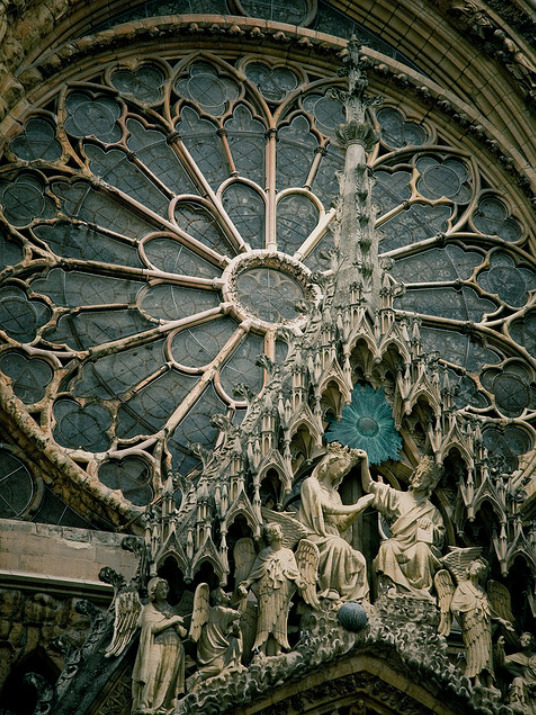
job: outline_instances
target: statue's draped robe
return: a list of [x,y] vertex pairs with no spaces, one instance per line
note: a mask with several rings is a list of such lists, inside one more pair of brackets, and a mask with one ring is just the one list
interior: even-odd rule
[[536,653],[529,653],[518,652],[505,656],[504,663],[507,670],[516,675],[511,685],[509,702],[522,705],[525,709],[527,715],[536,715]]
[[235,610],[222,605],[210,607],[207,622],[202,631],[197,650],[197,658],[203,673],[206,677],[217,674],[228,667],[239,667],[242,653],[242,637],[238,630],[236,636],[231,633],[233,623],[240,618],[240,614]]
[[362,553],[356,550],[339,534],[348,527],[348,515],[341,515],[336,513],[343,505],[339,494],[335,488],[330,488],[321,484],[316,477],[312,476],[304,480],[301,489],[301,503],[297,517],[313,533],[306,538],[316,544],[320,554],[318,569],[319,574],[318,593],[319,597],[328,597],[331,592],[337,592],[343,601],[359,601],[368,598],[369,590],[367,578],[366,561]]
[[164,614],[151,602],[144,607],[141,618],[141,627],[140,640],[133,672],[133,713],[137,710],[155,712],[160,708],[170,710],[175,706],[177,696],[185,691],[184,683],[185,675],[185,654],[181,639],[175,626],[164,626],[174,614],[169,607]]
[[[405,492],[377,482],[374,486],[375,501],[371,505],[385,516],[390,523],[391,538],[381,542],[378,554],[374,562],[377,573],[386,575],[400,590],[418,595],[431,590],[433,583],[433,576],[440,566],[439,559],[441,555],[439,549],[444,537],[445,529],[440,512],[427,498],[417,499],[412,491]],[[432,525],[431,543],[422,540],[422,534],[418,524],[424,520],[430,521]]]
[[257,594],[259,611],[256,637],[253,649],[260,647],[271,635],[283,649],[290,649],[287,637],[287,624],[290,601],[295,590],[295,582],[299,574],[294,554],[290,549],[282,547],[277,550],[270,546],[261,551],[256,558],[248,580],[252,583],[257,582],[254,590]]
[[464,581],[459,583],[451,601],[450,608],[460,622],[466,653],[466,666],[465,675],[470,678],[477,676],[486,669],[493,677],[492,628],[491,622],[492,616],[492,610],[486,593],[479,587],[475,585],[470,581]]

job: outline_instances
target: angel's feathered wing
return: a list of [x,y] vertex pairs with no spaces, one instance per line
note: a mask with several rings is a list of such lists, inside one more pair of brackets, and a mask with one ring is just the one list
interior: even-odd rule
[[490,604],[493,610],[498,617],[511,624],[511,629],[504,626],[504,634],[508,643],[513,646],[518,642],[514,627],[515,621],[515,617],[512,611],[511,600],[511,596],[509,591],[502,583],[490,579],[487,583],[487,593]]
[[450,609],[450,607],[455,590],[455,586],[449,572],[445,569],[442,569],[434,575],[434,583],[438,596],[438,602],[440,610],[440,621],[438,629],[438,633],[443,636],[448,636],[450,632],[452,619]]
[[276,523],[280,525],[283,537],[282,543],[285,548],[294,548],[298,541],[309,536],[312,532],[296,518],[294,512],[278,512],[262,507],[261,512],[264,521],[269,522]]
[[450,546],[448,553],[441,558],[441,563],[454,575],[458,582],[466,580],[468,570],[471,564],[481,556],[482,551],[482,547],[471,547],[463,548]]
[[235,584],[239,585],[242,581],[246,580],[251,572],[256,556],[256,552],[252,538],[246,537],[238,540],[234,546],[233,553],[235,564]]
[[130,642],[139,624],[140,617],[143,607],[138,594],[137,590],[125,590],[118,594],[115,601],[115,610],[114,631],[112,640],[105,653],[105,657],[118,656],[123,652]]
[[307,604],[314,608],[320,607],[316,591],[316,586],[318,578],[318,566],[320,555],[317,546],[311,541],[303,537],[299,543],[296,553],[296,561],[302,580],[305,584],[301,592],[303,598]]
[[491,606],[498,616],[511,623],[513,623],[515,619],[511,606],[511,598],[510,593],[504,585],[497,581],[493,580],[489,580],[487,583],[487,593]]
[[206,583],[200,583],[197,587],[195,592],[192,617],[189,633],[189,637],[195,642],[199,640],[202,630],[208,619],[209,609],[210,605],[209,601],[210,593],[209,585]]

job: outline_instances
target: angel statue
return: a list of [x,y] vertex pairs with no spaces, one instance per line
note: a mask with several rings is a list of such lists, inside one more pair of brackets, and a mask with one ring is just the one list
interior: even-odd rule
[[375,499],[374,495],[367,495],[359,499],[355,504],[343,505],[338,489],[344,477],[359,461],[365,453],[360,450],[349,449],[337,443],[331,443],[326,449],[326,454],[309,477],[304,480],[301,487],[301,503],[296,517],[306,528],[306,538],[317,546],[319,554],[319,564],[318,596],[336,601],[360,601],[368,599],[369,591],[366,562],[362,553],[351,546],[342,535],[351,526],[354,521]]
[[209,593],[209,586],[205,583],[200,583],[195,592],[193,612],[189,635],[192,640],[197,643],[197,660],[201,669],[196,673],[192,682],[192,688],[197,686],[206,679],[230,670],[244,670],[241,661],[243,648],[242,635],[239,623],[241,615],[239,611],[230,607],[231,596],[220,587]]
[[247,578],[238,584],[238,594],[243,598],[247,597],[250,587],[258,601],[258,611],[256,635],[252,650],[258,650],[261,656],[279,655],[281,651],[290,649],[287,636],[287,620],[292,597],[297,588],[304,594],[313,587],[314,597],[314,585],[309,577],[308,582],[302,578],[295,555],[291,549],[283,545],[283,536],[280,524],[270,522],[265,528],[265,536],[269,545],[257,555]]
[[132,677],[133,715],[164,715],[173,711],[179,694],[184,693],[185,663],[185,654],[181,639],[188,633],[182,625],[184,619],[175,613],[166,600],[169,592],[169,587],[166,579],[155,577],[149,580],[147,587],[149,602],[143,606],[136,591],[129,590],[119,593],[116,601],[114,631],[112,642],[106,652],[107,657],[120,655],[131,640],[138,626],[141,626],[140,639]]
[[384,516],[389,524],[391,536],[380,543],[380,547],[374,563],[379,582],[388,589],[392,588],[401,593],[408,593],[420,598],[432,598],[430,592],[433,585],[433,576],[440,566],[441,547],[445,533],[445,529],[440,512],[432,503],[429,497],[439,480],[441,473],[440,468],[428,455],[422,458],[410,478],[410,485],[406,492],[382,483],[373,481],[370,474],[366,452],[362,450],[354,450],[362,458],[361,473],[363,489],[372,496],[372,506]]
[[497,665],[515,676],[510,688],[508,703],[513,712],[531,715],[536,715],[536,653],[534,649],[534,636],[529,632],[523,632],[519,638],[520,650],[509,655],[505,655],[504,647],[505,639],[502,635],[498,638],[495,654]]
[[[451,547],[450,552],[441,561],[448,569],[442,569],[435,574],[434,581],[438,595],[441,615],[439,629],[440,635],[449,636],[453,614],[460,624],[465,650],[466,666],[465,675],[478,685],[493,687],[494,677],[493,652],[492,642],[493,628],[492,621],[496,621],[508,631],[513,632],[510,595],[506,587],[495,581],[488,581],[486,592],[479,584],[485,576],[488,566],[480,557],[480,547],[464,548]],[[455,577],[457,585],[452,581],[451,574]]]

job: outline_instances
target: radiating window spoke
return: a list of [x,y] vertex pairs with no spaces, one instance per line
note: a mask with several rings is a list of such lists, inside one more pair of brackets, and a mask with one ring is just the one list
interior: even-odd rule
[[305,195],[296,194],[283,197],[277,204],[277,237],[279,250],[292,255],[297,251],[315,227],[318,221],[318,209]]
[[127,141],[128,150],[135,152],[137,158],[146,166],[148,170],[177,195],[186,194],[197,194],[198,192],[194,182],[167,141],[166,135],[161,131],[146,128],[139,120],[129,117],[126,123],[129,134]]
[[62,257],[86,261],[94,261],[139,267],[143,265],[139,257],[137,247],[132,244],[84,225],[72,223],[65,221],[59,221],[53,224],[44,224],[34,227],[34,234],[47,243],[53,252]]
[[235,182],[227,187],[223,194],[223,206],[243,239],[254,249],[260,249],[265,247],[265,204],[263,199],[257,191],[246,184]]
[[465,286],[459,290],[452,288],[430,288],[414,290],[408,290],[404,296],[398,299],[395,306],[402,310],[462,321],[480,322],[486,314],[493,314],[498,307],[492,300],[481,298],[474,289]]
[[235,110],[231,119],[227,120],[224,126],[227,132],[229,144],[236,169],[240,175],[263,186],[265,182],[265,140],[266,129],[261,122],[253,118],[250,110],[243,105],[239,105]]
[[[330,270],[336,225],[334,213],[326,214],[339,195],[339,178],[345,167],[345,150],[334,143],[336,128],[347,120],[340,96],[341,79],[293,65],[289,56],[263,60],[252,54],[212,58],[207,50],[194,59],[180,48],[175,57],[146,53],[137,64],[126,62],[117,47],[118,57],[70,79],[24,113],[8,135],[0,185],[0,268],[7,280],[0,286],[0,373],[20,405],[27,405],[54,449],[69,451],[119,497],[141,508],[156,498],[160,456],[183,476],[200,467],[197,444],[214,451],[221,430],[210,418],[226,414],[238,426],[246,413],[245,402],[233,393],[238,383],[259,394],[266,375],[257,360],[274,349],[273,333],[282,323],[306,330],[308,311],[316,298],[311,271]],[[535,379],[525,354],[536,351],[536,313],[530,306],[536,282],[532,261],[520,243],[528,234],[512,207],[522,211],[510,193],[479,179],[476,160],[461,154],[433,124],[432,113],[405,109],[402,100],[399,108],[387,106],[377,112],[382,143],[369,157],[377,182],[371,199],[380,207],[377,228],[384,234],[378,252],[393,257],[392,278],[407,288],[404,296],[396,289],[396,318],[410,325],[417,312],[424,352],[437,352],[457,410],[480,415],[489,451],[512,464],[532,445],[527,431],[505,423],[531,419],[536,406]],[[14,462],[21,481],[19,498],[14,477],[0,507],[15,515],[28,513],[34,486]],[[58,523],[86,523],[47,489],[39,512]],[[252,9],[280,19],[296,10],[269,3]],[[289,346],[276,339],[275,362],[284,362]]]
[[310,131],[310,126],[306,116],[297,116],[292,121],[290,125],[282,127],[279,131],[279,137],[277,157],[277,186],[281,189],[294,186],[298,187],[304,185],[312,163],[313,153],[318,145],[317,139]]
[[118,412],[117,419],[116,436],[121,439],[129,439],[141,434],[152,434],[163,427],[178,404],[182,402],[196,383],[198,378],[181,373],[174,369],[170,369],[147,385],[143,387],[129,400],[121,405]]
[[141,315],[137,309],[128,309],[124,308],[119,310],[93,310],[60,316],[56,326],[44,330],[44,338],[52,343],[59,344],[65,344],[74,349],[86,349],[105,343],[117,341],[153,328],[154,324]]
[[144,174],[139,168],[129,161],[127,154],[120,150],[112,149],[105,151],[95,145],[89,144],[84,146],[84,150],[90,160],[90,167],[94,174],[100,177],[143,205],[158,213],[163,217],[167,219],[169,200]]
[[374,200],[380,207],[379,215],[384,214],[406,201],[411,197],[411,191],[410,182],[412,177],[411,172],[404,170],[399,170],[392,173],[385,171],[379,171],[375,174],[377,185],[374,187],[372,195]]
[[482,255],[474,251],[465,251],[457,245],[450,245],[445,248],[433,248],[408,257],[397,260],[392,270],[392,275],[396,280],[406,283],[421,283],[447,281],[466,280],[471,277],[474,268],[482,263],[484,259]]
[[218,307],[220,300],[219,295],[212,291],[162,284],[158,284],[147,288],[142,297],[141,302],[141,308],[152,317],[164,321],[173,321],[208,310]]
[[207,365],[215,359],[228,341],[236,331],[238,324],[230,318],[224,317],[214,321],[184,329],[177,333],[172,341],[170,350],[173,357],[179,364],[192,368]]
[[174,238],[170,237],[157,237],[145,242],[144,250],[148,260],[157,268],[168,273],[196,276],[203,278],[213,278],[221,275],[221,269],[216,267]]
[[447,230],[447,221],[453,210],[450,206],[434,206],[413,203],[405,210],[400,212],[381,225],[381,232],[383,236],[380,245],[380,251],[386,252],[431,238],[436,234]]
[[187,202],[179,202],[175,208],[175,218],[180,228],[191,236],[215,251],[225,256],[232,255],[235,250],[220,224],[212,214],[203,205]]
[[112,399],[119,395],[123,396],[129,391],[160,371],[166,363],[164,348],[166,342],[161,339],[145,344],[136,346],[86,363],[80,370],[73,382],[73,392],[78,397],[98,397],[104,399]]

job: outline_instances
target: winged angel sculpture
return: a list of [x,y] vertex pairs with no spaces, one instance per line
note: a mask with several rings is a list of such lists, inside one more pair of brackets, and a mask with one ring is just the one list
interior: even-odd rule
[[241,661],[243,649],[243,641],[239,623],[241,616],[240,612],[230,606],[231,596],[220,587],[210,593],[208,584],[202,583],[197,586],[195,593],[192,618],[189,634],[190,639],[197,644],[197,661],[200,666],[199,670],[189,681],[189,689],[193,689],[206,679],[233,670],[244,670]]
[[241,539],[235,546],[234,554],[237,567],[238,594],[245,599],[250,588],[257,600],[256,634],[252,649],[262,656],[279,655],[281,651],[290,649],[287,636],[287,628],[288,614],[292,598],[297,588],[306,602],[313,607],[319,607],[316,592],[318,550],[314,544],[306,539],[301,539],[295,555],[290,547],[303,535],[303,531],[297,532],[291,528],[296,526],[293,519],[284,523],[287,527],[285,538],[280,523],[269,523],[265,528],[265,536],[268,546],[256,554],[251,539]]
[[492,580],[488,581],[486,591],[480,584],[488,569],[486,562],[479,558],[482,550],[478,547],[468,548],[451,548],[450,552],[440,561],[447,567],[437,572],[433,578],[438,595],[440,611],[439,633],[445,637],[449,635],[454,615],[460,624],[466,655],[466,666],[465,675],[473,680],[475,685],[493,686],[494,678],[493,649],[492,640],[494,620],[508,632],[513,632],[510,593],[501,583]]
[[155,577],[149,580],[147,587],[149,602],[143,606],[136,590],[128,590],[118,593],[115,604],[115,621],[112,641],[106,652],[106,657],[119,656],[129,644],[137,628],[141,627],[139,644],[132,679],[133,715],[162,715],[173,711],[177,701],[177,697],[185,691],[185,655],[182,640],[188,633],[183,626],[183,620],[167,602],[169,587],[165,579]]

